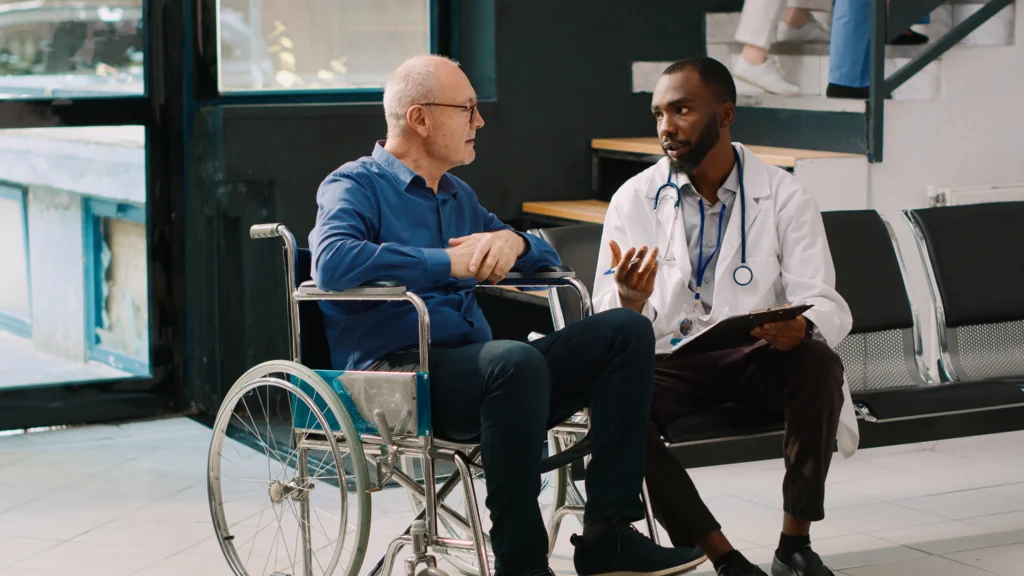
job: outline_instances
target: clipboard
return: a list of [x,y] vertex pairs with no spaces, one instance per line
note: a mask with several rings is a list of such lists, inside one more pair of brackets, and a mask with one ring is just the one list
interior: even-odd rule
[[758,339],[750,334],[756,327],[769,323],[795,319],[814,306],[811,304],[800,305],[776,308],[729,317],[718,321],[695,335],[679,342],[672,349],[672,354],[691,355],[747,346],[757,343]]

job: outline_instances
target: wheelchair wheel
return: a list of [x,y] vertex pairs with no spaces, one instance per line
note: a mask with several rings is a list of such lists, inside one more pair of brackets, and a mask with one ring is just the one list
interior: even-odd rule
[[[538,501],[546,528],[551,524],[555,511],[566,503],[569,476],[566,467],[543,474],[541,478],[541,490]],[[469,550],[446,550],[442,554],[459,572],[467,576],[480,576],[478,561],[474,552]],[[472,540],[472,534],[470,530],[439,510],[438,529],[440,535],[459,539]],[[464,493],[461,487],[454,489],[444,502],[464,516],[468,513],[464,500]],[[478,498],[481,502],[486,495],[486,483],[481,469],[474,468],[474,483]],[[554,433],[549,433],[549,452],[555,454],[568,448],[568,444]],[[481,507],[481,512],[485,535],[489,532],[490,523],[486,508]],[[492,574],[494,557],[491,549],[489,537],[485,538]]]
[[208,487],[211,516],[219,543],[234,575],[288,574],[294,576],[355,576],[361,566],[369,535],[370,511],[368,471],[357,431],[337,395],[314,371],[293,362],[277,361],[258,365],[239,378],[227,394],[215,421],[208,462]]

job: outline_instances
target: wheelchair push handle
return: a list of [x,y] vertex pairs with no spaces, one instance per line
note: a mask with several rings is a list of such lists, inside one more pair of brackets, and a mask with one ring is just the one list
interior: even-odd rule
[[278,223],[269,223],[265,224],[261,224],[253,225],[250,229],[250,237],[253,239],[261,239],[278,237],[281,235],[279,228],[282,226]]

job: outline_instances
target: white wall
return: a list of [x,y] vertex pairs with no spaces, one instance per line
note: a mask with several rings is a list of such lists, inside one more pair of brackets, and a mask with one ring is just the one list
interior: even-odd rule
[[[888,218],[897,232],[914,288],[914,297],[926,329],[926,350],[930,350],[929,364],[934,365],[935,352],[934,319],[924,274],[912,237],[899,210],[928,206],[927,186],[946,187],[1024,184],[1024,55],[1024,46],[1018,33],[1018,45],[994,47],[956,47],[941,58],[943,93],[940,99],[928,102],[887,101],[885,110],[884,161],[871,165],[869,175],[869,205]],[[1024,9],[1016,11],[1016,30],[1024,30]],[[994,249],[1008,249],[1012,247],[990,247]]]

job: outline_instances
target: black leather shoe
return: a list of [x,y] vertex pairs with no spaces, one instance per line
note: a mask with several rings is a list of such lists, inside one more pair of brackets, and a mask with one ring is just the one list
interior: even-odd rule
[[[827,85],[826,94],[826,98],[838,98],[868,100],[870,94],[870,87],[850,87],[831,83]],[[889,100],[893,99],[891,94],[884,98]]]
[[773,576],[835,576],[832,571],[825,567],[820,557],[809,546],[794,553],[790,559],[788,564],[781,561],[777,555],[774,557],[771,571]]
[[829,83],[826,90],[826,98],[858,99],[866,100],[869,96],[869,88],[865,87],[851,87]]
[[902,34],[889,42],[889,45],[919,45],[926,44],[929,40],[928,36],[919,33],[910,29],[909,29]]

